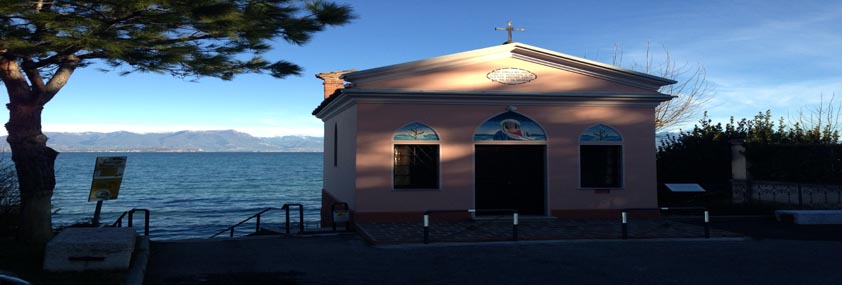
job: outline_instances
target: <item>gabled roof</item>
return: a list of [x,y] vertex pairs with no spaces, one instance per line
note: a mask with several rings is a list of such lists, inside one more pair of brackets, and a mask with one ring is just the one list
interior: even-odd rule
[[[320,118],[328,112],[333,113],[348,106],[350,101],[368,100],[374,102],[398,101],[402,102],[431,103],[446,101],[450,103],[470,104],[478,102],[523,102],[545,104],[572,102],[579,104],[583,102],[599,103],[606,102],[644,103],[654,106],[675,96],[658,92],[661,87],[676,83],[676,81],[520,43],[515,42],[507,44],[398,64],[347,73],[339,77],[346,82],[345,87],[326,99],[312,113]],[[512,71],[516,79],[507,82]],[[503,70],[502,75],[494,73]],[[526,76],[522,81],[519,76]]]
[[469,51],[410,62],[358,71],[345,74],[341,78],[354,84],[361,84],[384,80],[423,74],[469,64],[504,58],[513,58],[575,72],[607,80],[640,88],[656,91],[662,86],[676,83],[676,81],[590,60],[516,42],[512,43]]

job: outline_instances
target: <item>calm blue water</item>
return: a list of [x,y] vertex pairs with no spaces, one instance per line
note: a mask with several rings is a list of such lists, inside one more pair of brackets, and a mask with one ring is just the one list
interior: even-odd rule
[[[319,218],[323,157],[322,153],[61,153],[56,162],[56,175],[57,183],[53,198],[53,209],[60,209],[53,216],[53,223],[57,226],[75,223],[92,217],[96,202],[87,202],[96,156],[127,156],[127,164],[118,200],[104,201],[101,222],[112,223],[122,212],[134,208],[145,208],[151,211],[151,239],[205,238],[238,222],[267,207],[280,207],[285,203],[301,203],[305,207],[305,221],[315,221]],[[284,214],[276,211],[264,216],[262,222],[281,222]],[[142,214],[136,214],[135,223],[142,223]],[[254,230],[246,225],[243,231]],[[293,214],[293,220],[297,220],[297,214]]]

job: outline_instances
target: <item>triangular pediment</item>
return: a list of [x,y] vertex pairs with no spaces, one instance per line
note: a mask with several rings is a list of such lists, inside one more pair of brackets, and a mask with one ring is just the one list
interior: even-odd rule
[[511,43],[503,45],[377,68],[359,71],[345,74],[342,78],[354,88],[372,90],[437,91],[492,92],[574,94],[659,94],[658,89],[662,86],[675,83],[675,81],[552,51],[519,43]]

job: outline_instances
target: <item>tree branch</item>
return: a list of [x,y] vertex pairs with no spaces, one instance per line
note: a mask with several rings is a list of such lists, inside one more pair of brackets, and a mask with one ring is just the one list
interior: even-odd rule
[[42,96],[39,99],[39,104],[42,106],[47,103],[64,87],[77,66],[78,66],[81,60],[73,54],[65,57],[58,69],[46,85],[46,89]]
[[28,79],[31,86],[31,91],[34,94],[39,94],[45,91],[45,85],[42,77],[32,57],[28,56],[23,58],[23,62],[21,66]]

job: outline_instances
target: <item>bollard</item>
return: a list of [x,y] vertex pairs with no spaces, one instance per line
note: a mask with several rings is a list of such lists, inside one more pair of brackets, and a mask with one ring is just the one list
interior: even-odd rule
[[424,244],[427,244],[429,241],[429,218],[428,214],[424,214],[423,218],[424,234]]
[[623,210],[621,214],[622,230],[622,238],[623,240],[627,239],[627,222],[628,224],[627,217],[627,213],[624,211]]
[[709,217],[709,213],[706,209],[704,212],[704,222],[705,238],[710,238],[710,234]]
[[514,241],[518,241],[518,213],[514,212],[516,213],[513,213],[513,239]]

